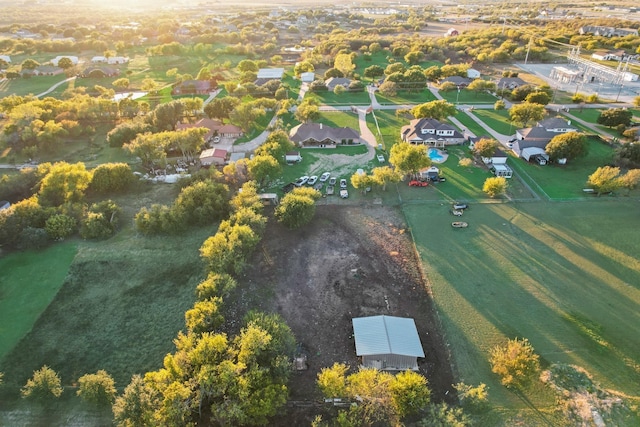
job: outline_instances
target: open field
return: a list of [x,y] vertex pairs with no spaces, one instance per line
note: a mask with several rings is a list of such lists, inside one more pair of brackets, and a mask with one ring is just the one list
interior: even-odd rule
[[[124,210],[122,222],[124,226],[118,235],[106,241],[79,243],[76,255],[65,278],[61,276],[55,284],[61,289],[42,313],[31,330],[1,362],[0,370],[5,372],[5,393],[13,398],[17,396],[17,387],[22,386],[34,370],[46,364],[59,372],[64,385],[72,384],[83,374],[101,369],[107,370],[114,378],[118,387],[123,388],[129,381],[132,374],[158,368],[162,361],[162,355],[172,350],[172,340],[184,324],[184,312],[193,304],[195,287],[203,277],[203,270],[199,255],[199,249],[203,241],[214,232],[215,226],[192,230],[180,235],[151,237],[140,236],[131,228],[131,219],[141,206],[167,202],[176,196],[177,189],[173,186],[147,184],[145,191],[114,198]],[[32,269],[24,273],[24,280],[37,282],[43,272]],[[65,257],[55,258],[52,252],[50,262],[62,261]],[[64,250],[65,244],[48,250]]]
[[12,349],[25,334],[29,332],[41,313],[51,302],[63,283],[69,267],[76,253],[77,242],[70,241],[51,246],[43,251],[31,251],[11,253],[0,258],[0,360]]
[[[637,201],[594,200],[589,202],[505,204],[473,204],[464,216],[469,225],[468,229],[451,229],[447,207],[429,203],[405,205],[404,210],[430,283],[459,379],[471,384],[486,383],[490,389],[490,399],[495,407],[523,409],[526,404],[499,384],[498,377],[491,373],[488,358],[490,348],[514,337],[528,337],[544,364],[558,362],[575,364],[585,368],[605,387],[636,396],[640,393],[640,350],[637,331],[640,326],[640,264],[638,260],[637,243],[640,233],[633,225],[637,216]],[[543,409],[554,403],[543,391],[531,390],[527,396],[536,408]]]
[[467,105],[480,104],[494,104],[498,99],[494,95],[484,92],[479,93],[466,89],[464,89],[459,91],[455,90],[447,92],[443,91],[439,92],[442,97],[449,102],[456,105],[463,104]]

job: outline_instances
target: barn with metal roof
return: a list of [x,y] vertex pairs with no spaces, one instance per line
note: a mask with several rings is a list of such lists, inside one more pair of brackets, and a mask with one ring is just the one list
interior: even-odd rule
[[425,357],[414,319],[382,315],[366,317],[354,318],[352,320],[356,350],[356,355],[360,357],[363,366],[383,370],[418,370],[417,357]]

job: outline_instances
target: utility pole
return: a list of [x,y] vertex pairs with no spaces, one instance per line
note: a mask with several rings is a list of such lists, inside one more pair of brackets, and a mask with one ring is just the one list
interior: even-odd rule
[[530,51],[532,42],[533,40],[533,36],[532,36],[529,41],[526,55],[524,63],[526,65],[527,63]]

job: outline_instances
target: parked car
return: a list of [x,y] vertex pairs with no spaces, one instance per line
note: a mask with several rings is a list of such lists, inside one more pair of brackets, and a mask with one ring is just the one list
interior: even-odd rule
[[462,210],[458,210],[452,209],[451,212],[454,216],[461,216],[463,215],[463,211]]
[[328,185],[326,189],[326,195],[333,195],[335,190],[334,186],[332,185]]
[[455,202],[453,205],[453,209],[456,210],[463,210],[468,208],[468,205],[465,203]]
[[336,182],[337,182],[337,178],[335,177],[331,177],[329,180],[329,185],[334,186],[335,186]]
[[427,187],[429,182],[416,180],[411,180],[408,185],[411,187]]
[[299,178],[294,182],[294,184],[295,186],[300,187],[305,184],[309,181],[309,177],[307,176],[303,176]]
[[313,185],[317,182],[318,178],[319,177],[314,175],[309,178],[307,182],[308,185]]
[[377,154],[377,158],[378,162],[383,163],[385,162],[385,157],[381,154]]
[[344,199],[348,198],[348,190],[344,189],[343,189],[341,190],[340,191],[340,197]]
[[322,174],[319,179],[320,182],[326,182],[330,177],[330,173],[328,172],[326,172]]
[[347,180],[343,178],[344,179],[340,179],[340,188],[342,189],[346,189],[347,187]]
[[220,142],[220,138],[219,136],[215,136],[213,139],[213,143],[218,143]]

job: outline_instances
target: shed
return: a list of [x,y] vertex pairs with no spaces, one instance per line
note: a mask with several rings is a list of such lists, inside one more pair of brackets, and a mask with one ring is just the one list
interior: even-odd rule
[[382,315],[376,316],[352,318],[356,351],[356,355],[361,357],[362,366],[382,370],[400,371],[409,369],[418,370],[417,357],[425,357],[414,319]]
[[305,73],[301,73],[300,78],[302,82],[310,83],[314,81],[315,79],[315,73],[313,72],[303,72]]
[[521,157],[525,159],[526,161],[535,160],[541,165],[545,165],[549,158],[544,149],[537,147],[527,147],[522,150]]
[[513,174],[512,170],[508,165],[504,164],[496,164],[492,165],[491,170],[497,178],[498,177],[511,178]]
[[480,78],[481,76],[480,70],[479,72],[478,70],[471,68],[470,67],[467,71],[467,78],[473,79]]
[[200,155],[199,159],[202,166],[219,165],[224,165],[226,159],[227,151],[219,148],[208,149],[203,151]]
[[439,172],[440,174],[439,168],[438,168],[434,166],[430,166],[430,167],[423,169],[419,171],[420,178],[426,180],[435,181],[439,180]]
[[300,162],[302,161],[302,157],[299,152],[295,151],[297,152],[287,152],[285,156],[285,161],[288,163]]

